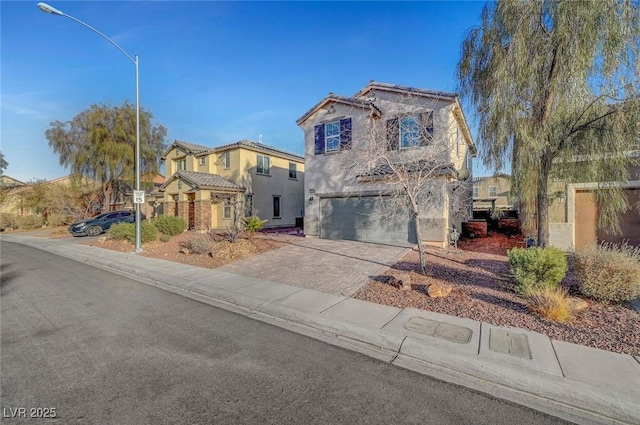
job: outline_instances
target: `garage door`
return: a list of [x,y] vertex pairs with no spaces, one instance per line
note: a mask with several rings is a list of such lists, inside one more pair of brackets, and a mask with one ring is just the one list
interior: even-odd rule
[[408,212],[404,214],[396,212],[390,217],[389,199],[377,196],[357,198],[321,198],[321,237],[328,239],[342,239],[372,242],[406,244],[413,244],[417,243],[414,223]]
[[[593,192],[587,191],[577,191],[575,209],[576,213],[575,226],[575,232],[576,250],[585,247],[595,245],[596,241],[603,242],[620,243],[624,241],[636,246],[640,246],[640,213],[637,208],[633,208],[620,217],[620,221],[622,233],[618,235],[609,233],[597,228],[598,208]],[[640,188],[625,190],[629,204],[633,206],[639,205],[640,199]]]

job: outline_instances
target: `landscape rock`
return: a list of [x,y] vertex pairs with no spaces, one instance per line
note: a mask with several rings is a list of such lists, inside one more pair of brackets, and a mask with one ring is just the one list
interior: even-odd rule
[[584,300],[580,298],[574,297],[570,297],[569,300],[569,304],[572,310],[575,311],[581,311],[587,308],[589,304]]
[[191,255],[191,251],[187,248],[183,247],[184,248],[181,248],[179,252],[185,254],[189,255],[190,253]]
[[439,283],[434,283],[429,285],[427,289],[427,294],[432,298],[445,297],[450,294],[453,288],[452,285],[445,284]]
[[98,244],[99,243],[105,243],[107,241],[107,237],[106,236],[102,236],[97,239]]

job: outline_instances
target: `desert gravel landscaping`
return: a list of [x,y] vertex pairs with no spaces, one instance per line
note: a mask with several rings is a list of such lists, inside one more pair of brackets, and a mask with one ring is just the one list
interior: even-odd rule
[[[588,305],[586,309],[575,313],[571,322],[558,323],[539,318],[528,311],[524,299],[513,292],[514,282],[511,278],[506,251],[515,246],[523,246],[522,238],[496,234],[491,237],[461,242],[458,249],[428,248],[428,276],[418,274],[419,265],[418,252],[410,251],[396,265],[380,276],[375,276],[352,297],[358,299],[396,307],[412,307],[486,322],[494,325],[516,327],[542,333],[555,339],[624,354],[640,355],[640,314],[629,304],[606,304],[583,298]],[[165,243],[157,242],[144,245],[143,255],[203,267],[214,268],[284,246],[289,238],[296,241],[300,236],[274,237],[263,234],[256,235],[253,241],[243,238],[236,244],[228,244],[220,235],[215,238],[212,254],[186,254],[181,252],[183,243],[194,234],[185,232]],[[432,298],[427,295],[427,286],[433,283],[444,283],[453,286],[452,292],[444,298]],[[91,244],[105,248],[126,251],[132,251],[132,245],[128,242],[108,240],[102,243],[93,240]],[[571,268],[562,284],[574,296],[578,296],[576,280]],[[411,291],[402,290],[399,285],[408,278],[411,285]]]

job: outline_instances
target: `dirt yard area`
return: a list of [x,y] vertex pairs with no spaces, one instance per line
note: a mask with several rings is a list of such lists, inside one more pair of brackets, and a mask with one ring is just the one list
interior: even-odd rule
[[[511,278],[506,251],[515,246],[524,246],[523,238],[510,238],[496,233],[489,237],[461,241],[458,250],[428,249],[426,277],[419,273],[419,257],[417,251],[411,251],[399,262],[384,274],[373,279],[353,297],[358,299],[398,307],[412,307],[486,322],[496,325],[522,328],[545,334],[555,339],[625,354],[640,355],[640,314],[628,304],[621,305],[605,304],[587,299],[588,307],[576,313],[570,322],[558,323],[539,318],[528,311],[524,299],[513,292],[514,282]],[[441,298],[430,298],[425,289],[432,283],[446,283],[454,288],[448,296]],[[562,284],[573,296],[577,296],[577,283],[571,268]],[[400,289],[398,283],[409,279],[412,290],[408,291]]]
[[[266,234],[256,234],[251,240],[244,235],[235,243],[228,242],[223,235],[211,234],[213,235],[197,234],[187,231],[173,237],[167,242],[156,241],[142,244],[143,251],[141,255],[207,268],[216,268],[226,264],[275,249],[284,245],[285,241],[281,239],[275,239]],[[207,254],[198,254],[185,249],[185,245],[191,237],[211,237],[211,251]],[[98,247],[126,252],[134,251],[133,244],[125,240],[113,240],[109,239],[103,242],[95,240],[89,243]]]

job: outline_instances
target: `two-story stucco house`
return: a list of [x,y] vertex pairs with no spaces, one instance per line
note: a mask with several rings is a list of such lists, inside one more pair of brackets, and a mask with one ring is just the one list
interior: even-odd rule
[[510,176],[506,174],[501,173],[493,176],[482,176],[473,178],[473,211],[511,210],[514,208],[510,193],[511,187],[511,183]]
[[176,140],[163,156],[167,178],[161,189],[164,194],[163,214],[182,217],[192,230],[205,231],[212,229],[225,229],[232,226],[235,211],[241,217],[255,215],[267,220],[265,227],[288,227],[301,223],[304,211],[303,195],[305,166],[303,157],[260,143],[244,140],[214,148]]
[[404,244],[413,244],[418,241],[415,222],[401,189],[404,184],[414,187],[421,212],[418,216],[420,239],[429,245],[446,246],[449,232],[454,226],[460,229],[461,221],[470,215],[472,206],[470,184],[465,182],[471,175],[472,158],[476,156],[476,149],[457,96],[453,93],[419,89],[372,81],[351,97],[329,94],[297,120],[305,136],[305,236],[310,237]]

